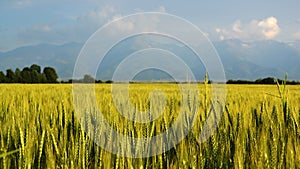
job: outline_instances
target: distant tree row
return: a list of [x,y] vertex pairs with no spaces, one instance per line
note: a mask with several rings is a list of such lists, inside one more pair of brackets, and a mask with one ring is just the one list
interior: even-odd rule
[[45,67],[41,73],[41,68],[39,65],[35,64],[34,64],[29,67],[26,67],[22,69],[22,71],[18,68],[14,71],[11,69],[7,69],[5,75],[1,70],[0,73],[0,83],[57,83],[58,75],[55,69],[51,67]]
[[[272,77],[268,77],[266,78],[261,79],[261,78],[254,81],[244,80],[229,80],[228,79],[227,84],[276,84],[278,80],[279,84],[280,84],[284,81],[280,79],[276,79]],[[286,85],[287,84],[293,85],[300,84],[300,82],[298,81],[286,81]]]
[[61,81],[61,83],[114,83],[112,82],[114,81],[110,80],[105,81],[97,80],[92,76],[87,74],[81,79],[70,79],[67,81]]
[[[279,84],[283,84],[281,83],[285,80],[277,79],[272,77],[268,77],[266,78],[260,78],[256,80],[252,81],[248,80],[229,80],[225,83],[230,84],[277,84],[277,80]],[[115,83],[111,80],[104,81],[98,80],[97,80],[92,76],[87,74],[81,79],[71,79],[67,81],[61,81],[61,83]],[[300,84],[300,82],[298,81],[290,81],[286,80],[285,82],[286,84],[295,85]],[[154,82],[155,83],[188,83],[186,82],[178,82],[164,81],[166,82],[161,81]],[[149,83],[146,81],[131,81],[128,83]],[[210,84],[213,82],[209,80],[208,79],[208,83]],[[201,82],[196,82],[199,83]],[[153,81],[151,82],[153,83]]]

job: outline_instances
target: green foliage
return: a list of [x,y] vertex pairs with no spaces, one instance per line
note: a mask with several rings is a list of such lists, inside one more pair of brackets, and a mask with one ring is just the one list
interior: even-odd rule
[[95,78],[94,78],[90,75],[84,75],[83,82],[86,83],[95,83]]
[[43,71],[43,75],[44,73],[46,77],[48,83],[57,83],[58,76],[54,68],[50,67],[45,67]]
[[7,69],[9,70],[6,70],[6,76],[7,82],[12,83],[16,80],[16,77],[14,73],[11,69]]
[[15,153],[19,152],[19,149],[15,150],[9,152],[6,152],[2,154],[0,154],[0,158],[5,158],[10,155]]
[[31,83],[32,82],[31,73],[30,69],[28,67],[24,67],[26,68],[23,68],[22,73],[21,71],[22,82],[27,83]]
[[44,70],[42,74],[41,71],[41,67],[38,65],[34,64],[29,67],[25,67],[22,71],[18,68],[17,68],[14,73],[11,69],[9,69],[6,71],[6,75],[2,72],[0,70],[0,83],[57,83],[58,76],[54,68],[48,67],[44,68]]
[[34,71],[38,73],[39,75],[41,72],[41,67],[39,65],[35,64],[31,65],[30,68],[31,72],[35,72]]
[[276,79],[272,77],[269,77],[265,78],[260,78],[254,81],[244,80],[229,80],[228,79],[227,84],[273,84],[282,83],[284,82],[286,84],[296,85],[298,84],[299,86],[300,82],[298,81],[294,81],[296,80],[289,81],[286,79],[282,80],[280,79]]
[[7,79],[5,75],[1,70],[0,73],[0,83],[6,83],[7,81]]

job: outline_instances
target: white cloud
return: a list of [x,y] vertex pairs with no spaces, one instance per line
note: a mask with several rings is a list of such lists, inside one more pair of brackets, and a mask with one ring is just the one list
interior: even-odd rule
[[280,31],[280,28],[279,28],[277,19],[274,17],[270,17],[264,20],[259,22],[258,25],[258,26],[262,28],[262,30],[261,30],[263,34],[267,39],[271,39],[278,35]]
[[220,36],[219,37],[220,40],[224,40],[226,38],[222,35]]
[[132,31],[134,28],[134,23],[131,21],[127,20],[123,21],[125,20],[118,20],[124,16],[120,15],[117,15],[113,17],[112,21],[116,21],[115,24],[116,22],[114,29],[110,31],[113,31],[109,33],[118,33],[120,31],[125,32]]
[[112,6],[108,5],[102,8],[97,8],[93,10],[88,13],[78,17],[77,20],[78,23],[81,24],[95,27],[94,26],[98,27],[106,22],[110,19],[113,18],[116,13],[115,8]]
[[23,8],[31,6],[33,4],[33,0],[11,0],[9,5],[10,5],[15,8]]
[[158,12],[166,13],[166,8],[164,6],[160,6],[158,9]]
[[[114,34],[119,32],[117,31],[121,31],[123,32],[125,31],[129,33],[129,32],[133,32],[136,30],[144,31],[145,32],[152,31],[154,30],[158,32],[157,28],[158,24],[160,24],[162,18],[157,15],[152,15],[150,16],[146,14],[146,15],[141,14],[144,12],[148,12],[140,9],[136,9],[136,10],[139,14],[134,17],[130,17],[130,19],[126,18],[118,21],[115,25],[115,28],[110,30],[112,31],[110,32],[108,32]],[[154,11],[164,13],[166,12],[166,8],[164,6],[160,6],[151,11]],[[115,15],[111,20],[119,19],[125,16],[121,15],[117,14],[119,15]],[[147,24],[150,23],[151,23],[151,25]],[[170,29],[172,29],[171,26]],[[173,28],[176,29],[178,28]]]
[[298,40],[300,40],[300,30],[298,31],[295,33],[294,32],[294,37]]
[[28,44],[43,43],[45,42],[50,43],[55,43],[64,42],[63,39],[63,37],[59,32],[55,31],[54,27],[53,26],[55,25],[47,24],[39,24],[37,25],[33,25],[33,26],[29,28],[25,28],[20,30],[17,36],[19,43],[30,43]]
[[233,31],[238,32],[242,32],[241,29],[241,21],[239,20],[237,20],[233,25],[232,27]]
[[239,39],[247,41],[255,40],[268,39],[272,39],[276,37],[280,32],[280,27],[279,27],[277,18],[273,17],[270,17],[260,21],[254,20],[251,21],[251,22],[244,24],[239,20],[235,21],[232,25],[231,28],[227,29],[223,28],[224,29],[218,28],[215,30],[218,35],[220,39]]
[[28,6],[32,4],[32,1],[30,0],[20,0],[16,2],[16,5],[20,7],[23,7]]
[[46,33],[52,31],[52,27],[51,29],[50,25],[36,25],[32,27],[31,30],[31,31],[40,32],[45,32]]

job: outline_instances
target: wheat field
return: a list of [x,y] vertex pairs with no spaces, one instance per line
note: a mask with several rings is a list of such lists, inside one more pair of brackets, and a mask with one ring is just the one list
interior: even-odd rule
[[[89,133],[85,132],[81,124],[93,129],[97,127],[93,135],[104,137],[107,145],[113,145],[117,139],[110,131],[102,131],[98,124],[93,121],[93,117],[87,117],[79,118],[74,107],[71,84],[54,84],[50,85],[28,84],[0,84],[0,168],[133,168],[258,168],[300,168],[300,86],[272,85],[227,85],[227,96],[220,121],[217,128],[205,143],[199,141],[201,130],[208,114],[212,107],[210,100],[210,88],[208,84],[199,84],[198,99],[189,98],[189,96],[182,96],[177,84],[129,84],[129,100],[138,112],[152,110],[148,112],[162,111],[160,116],[151,123],[135,123],[122,116],[118,111],[117,107],[123,105],[118,102],[114,102],[111,91],[111,84],[95,84],[95,90],[98,107],[110,126],[119,133],[136,138],[151,137],[166,132],[179,115],[183,100],[187,99],[189,104],[186,109],[197,109],[197,115],[193,119],[193,124],[184,123],[178,126],[178,130],[188,125],[192,127],[185,138],[168,151],[146,158],[129,158],[111,153],[94,142]],[[160,90],[164,95],[164,101],[158,98],[151,101],[147,99],[153,90]],[[159,104],[164,104],[165,108],[159,108]],[[125,107],[122,111],[130,111]],[[118,149],[120,152],[129,150]],[[120,94],[119,99],[125,99]],[[90,109],[92,115],[97,115]],[[90,104],[87,100],[83,104]]]

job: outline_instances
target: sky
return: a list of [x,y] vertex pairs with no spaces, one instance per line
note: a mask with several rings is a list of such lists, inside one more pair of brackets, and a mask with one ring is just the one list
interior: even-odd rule
[[286,42],[300,40],[300,0],[295,0],[285,1],[267,0],[263,1],[255,0],[250,1],[234,0],[219,1],[215,0],[206,1],[202,0],[185,1],[173,0],[153,0],[149,1],[133,0],[39,0],[0,0],[0,51],[3,52],[11,50],[21,46],[43,43],[60,44],[71,42],[79,42],[84,43],[95,31],[108,22],[121,17],[140,12],[163,12],[178,16],[185,19],[194,24],[206,34],[209,39],[213,41],[229,39],[239,39],[243,41],[270,40],[274,40]]

